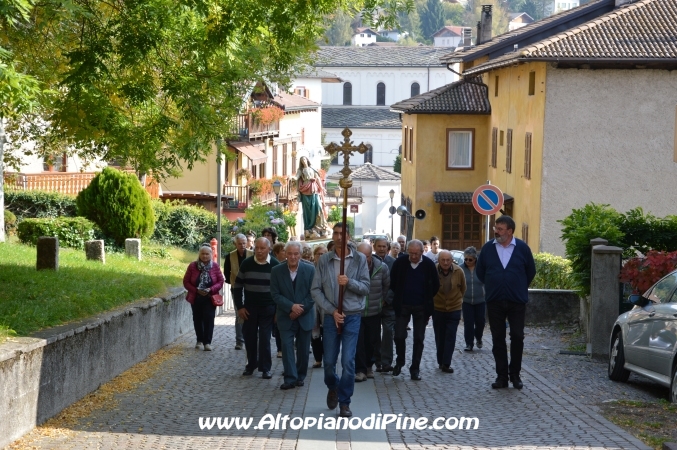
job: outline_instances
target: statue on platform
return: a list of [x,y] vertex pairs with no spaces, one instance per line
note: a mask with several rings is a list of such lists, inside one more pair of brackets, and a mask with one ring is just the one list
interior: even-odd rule
[[302,207],[303,217],[304,233],[306,239],[316,239],[326,237],[328,233],[324,198],[326,193],[322,185],[321,176],[316,170],[312,168],[307,157],[304,156],[300,158],[299,168],[293,179],[298,182],[299,202]]

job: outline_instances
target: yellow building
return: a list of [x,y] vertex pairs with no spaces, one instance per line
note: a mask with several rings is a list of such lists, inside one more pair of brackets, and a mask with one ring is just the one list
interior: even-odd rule
[[[516,223],[515,237],[525,240],[532,250],[563,254],[560,220],[589,202],[606,203],[622,212],[640,206],[658,216],[674,214],[673,192],[677,192],[677,124],[675,113],[677,72],[677,47],[671,27],[677,22],[674,0],[596,0],[478,44],[458,49],[441,60],[463,77],[460,81],[392,105],[391,109],[401,114],[403,133],[402,170],[402,203],[411,211],[425,209],[427,218],[415,222],[414,237],[424,239],[439,235],[443,249],[463,249],[469,245],[480,246],[490,237],[484,235],[485,218],[474,211],[471,203],[473,190],[489,181],[503,191],[506,201],[500,213],[512,216]],[[652,182],[640,188],[627,183],[641,174],[652,173]]]

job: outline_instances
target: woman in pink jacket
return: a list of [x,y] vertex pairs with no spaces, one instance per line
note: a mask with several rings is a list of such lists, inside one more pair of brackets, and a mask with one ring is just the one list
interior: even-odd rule
[[186,298],[191,305],[194,325],[197,341],[195,348],[199,349],[204,343],[204,351],[212,351],[211,343],[213,334],[216,308],[212,303],[212,295],[219,294],[224,282],[224,278],[218,264],[212,262],[212,251],[209,244],[202,244],[199,251],[198,260],[190,263],[183,279],[183,285],[188,292]]

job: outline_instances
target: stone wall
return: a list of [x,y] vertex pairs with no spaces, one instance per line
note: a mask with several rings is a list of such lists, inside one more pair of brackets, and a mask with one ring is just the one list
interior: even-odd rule
[[141,301],[87,319],[83,321],[39,332],[29,337],[12,339],[0,345],[0,449],[129,368],[192,329],[191,307],[185,300],[185,290],[177,289],[164,297]]
[[575,291],[563,290],[533,289],[529,289],[529,301],[526,311],[526,325],[549,325],[553,323],[560,324],[571,324],[580,320],[580,300],[578,295]]

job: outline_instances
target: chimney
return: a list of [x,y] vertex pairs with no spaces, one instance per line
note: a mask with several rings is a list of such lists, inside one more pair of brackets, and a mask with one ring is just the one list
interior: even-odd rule
[[482,28],[481,21],[478,21],[477,24],[476,43],[476,45],[480,45],[482,42]]
[[463,37],[462,45],[465,49],[465,47],[471,47],[472,28],[468,27],[464,27],[462,35]]
[[489,42],[492,38],[492,5],[482,5],[481,14],[481,43]]

